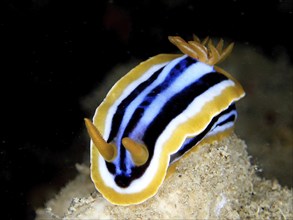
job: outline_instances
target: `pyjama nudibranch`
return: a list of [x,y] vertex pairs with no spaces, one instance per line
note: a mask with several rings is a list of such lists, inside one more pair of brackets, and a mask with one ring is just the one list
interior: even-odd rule
[[207,38],[201,42],[195,35],[193,41],[186,42],[180,36],[170,36],[169,40],[179,48],[183,54],[161,54],[153,57],[141,63],[123,77],[114,85],[96,111],[93,120],[85,119],[86,126],[91,140],[91,177],[98,191],[109,201],[114,204],[127,205],[140,203],[155,195],[166,176],[168,168],[184,155],[194,149],[204,141],[217,139],[232,131],[237,115],[234,103],[245,95],[242,86],[228,73],[214,65],[224,60],[232,50],[233,44],[229,45],[223,50],[223,40],[220,40],[216,46]]

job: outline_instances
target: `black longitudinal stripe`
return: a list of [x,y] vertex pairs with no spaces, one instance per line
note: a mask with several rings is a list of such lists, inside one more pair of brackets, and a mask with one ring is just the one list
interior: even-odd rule
[[[171,155],[169,164],[172,164],[173,162],[174,161],[181,157],[182,155],[188,151],[200,141],[207,135],[207,133],[211,131],[211,129],[219,119],[222,116],[226,114],[228,114],[232,111],[236,110],[235,104],[233,103],[225,110],[216,116],[214,116],[210,123],[208,125],[204,130],[204,131],[199,134],[191,139],[188,143],[181,147],[179,151],[178,151],[172,155]],[[214,129],[219,126],[221,126],[229,122],[235,121],[236,117],[235,114],[233,114],[226,119],[218,123]]]
[[148,127],[144,135],[143,140],[149,150],[150,156],[152,156],[155,143],[160,134],[164,131],[167,125],[176,117],[185,110],[188,106],[195,98],[203,93],[209,89],[213,86],[227,79],[227,77],[222,74],[216,72],[212,72],[206,74],[196,81],[187,87],[182,91],[171,98],[165,105],[157,116],[153,121]]
[[152,76],[145,81],[143,82],[139,85],[119,104],[115,113],[113,117],[112,122],[110,134],[108,138],[107,142],[111,142],[116,135],[117,135],[120,125],[122,121],[123,116],[125,113],[126,109],[131,102],[144,90],[157,79],[159,75],[162,71],[165,66],[163,66],[154,73],[153,72]]

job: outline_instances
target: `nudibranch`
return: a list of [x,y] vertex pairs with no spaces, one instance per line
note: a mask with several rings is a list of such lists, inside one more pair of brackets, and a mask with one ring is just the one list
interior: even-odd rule
[[183,54],[159,54],[141,63],[123,77],[114,85],[96,111],[92,121],[85,118],[85,122],[91,141],[91,177],[97,190],[111,203],[121,205],[128,205],[141,203],[155,195],[166,176],[168,169],[180,158],[206,140],[214,140],[233,129],[237,114],[234,103],[245,95],[242,87],[229,73],[214,65],[224,60],[233,48],[233,44],[228,45],[224,50],[222,38],[215,47],[211,40],[207,38],[201,42],[195,35],[193,40],[187,42],[178,36],[170,36],[169,40],[180,49]]

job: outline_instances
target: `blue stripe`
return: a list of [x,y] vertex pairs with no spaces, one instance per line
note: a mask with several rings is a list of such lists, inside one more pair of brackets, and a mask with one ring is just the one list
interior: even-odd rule
[[122,120],[123,116],[125,113],[126,109],[132,101],[156,79],[162,71],[164,67],[163,67],[158,70],[148,79],[139,85],[138,85],[136,89],[131,92],[119,105],[114,115],[112,120],[112,124],[110,134],[107,141],[108,143],[112,141],[117,134]]

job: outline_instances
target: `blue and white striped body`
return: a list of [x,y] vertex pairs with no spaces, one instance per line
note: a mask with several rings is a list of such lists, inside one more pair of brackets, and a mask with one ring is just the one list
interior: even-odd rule
[[[206,137],[213,136],[232,128],[237,116],[234,102],[243,97],[244,93],[239,84],[225,73],[216,71],[214,67],[198,61],[186,55],[167,58],[165,62],[159,57],[167,55],[158,55],[139,65],[145,65],[143,74],[129,73],[121,80],[124,87],[119,91],[119,84],[115,85],[96,112],[94,119],[99,128],[99,123],[103,123],[102,130],[103,137],[107,142],[115,145],[117,150],[117,157],[111,162],[105,161],[103,157],[99,155],[96,149],[92,146],[92,177],[99,191],[112,202],[118,204],[125,204],[142,202],[156,193],[166,174],[168,166],[172,164]],[[148,161],[140,166],[136,166],[132,159],[131,155],[122,145],[123,137],[128,137],[146,146],[149,153]],[[153,61],[158,58],[154,65],[146,64]],[[115,99],[110,97],[115,95]]]

